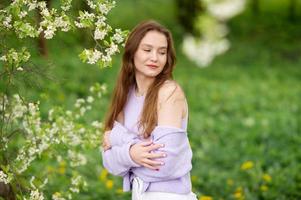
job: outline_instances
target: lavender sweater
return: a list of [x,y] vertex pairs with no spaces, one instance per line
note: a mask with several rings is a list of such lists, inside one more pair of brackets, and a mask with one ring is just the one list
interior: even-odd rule
[[142,142],[137,133],[138,132],[136,124],[143,105],[144,98],[138,98],[134,94],[132,89],[128,97],[128,101],[124,111],[125,111],[125,126],[115,120],[113,128],[111,131],[109,140],[111,141],[112,148],[106,151],[102,151],[103,166],[113,175],[123,176],[123,187],[124,191],[130,191],[132,181],[136,175],[143,180],[143,191],[164,192],[168,192],[182,194],[186,194],[191,192],[191,183],[190,176],[192,153],[186,132],[187,120],[182,123],[183,129],[169,126],[156,126],[151,135],[151,140],[155,143],[164,144],[164,147],[154,151],[154,153],[164,151],[168,156],[164,158],[160,158],[165,164],[161,166],[159,171],[152,170],[139,165],[132,160],[129,154],[130,146],[136,143]]

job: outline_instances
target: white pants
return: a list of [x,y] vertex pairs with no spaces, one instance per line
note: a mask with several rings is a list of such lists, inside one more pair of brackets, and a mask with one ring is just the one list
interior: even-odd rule
[[180,194],[163,192],[142,192],[143,186],[143,182],[139,177],[135,177],[133,181],[132,194],[132,200],[197,200],[197,198],[195,194],[191,192],[190,194],[183,194],[185,195]]

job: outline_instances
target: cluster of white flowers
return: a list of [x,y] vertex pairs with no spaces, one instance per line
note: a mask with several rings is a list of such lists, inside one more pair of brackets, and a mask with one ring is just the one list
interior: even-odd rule
[[106,29],[102,29],[102,31],[98,26],[95,30],[94,35],[94,39],[96,40],[100,40],[104,39],[104,38],[107,34],[108,33]]
[[[76,119],[76,115],[74,116],[71,111],[67,111],[64,116],[57,116],[61,114],[54,109],[49,110],[48,116],[49,122],[42,122],[39,109],[39,102],[25,104],[18,95],[14,95],[11,101],[8,101],[6,96],[1,97],[1,102],[6,102],[2,108],[12,114],[5,117],[7,117],[6,121],[13,120],[16,124],[23,125],[19,127],[25,131],[26,135],[25,145],[20,148],[14,163],[15,170],[20,174],[24,172],[30,166],[33,161],[52,145],[63,143],[67,145],[76,147],[86,141],[90,144],[95,146],[99,143],[99,139],[101,136],[101,131],[102,123],[95,121],[91,124],[91,128],[95,131],[90,131],[82,126],[75,125],[74,119]],[[90,104],[94,102],[94,97],[90,95],[85,99],[78,99],[74,105],[80,114],[78,115],[83,116],[86,110],[90,110],[91,106]],[[87,164],[87,160],[84,155],[70,150],[68,154],[70,161],[70,165],[74,167]],[[89,89],[96,95],[100,94],[107,89],[104,85],[97,84]],[[8,142],[3,140],[6,137],[2,137],[2,141],[6,144]]]
[[198,27],[202,33],[202,37],[198,38],[193,37],[189,35],[185,36],[183,42],[183,51],[187,56],[190,59],[196,62],[199,67],[205,67],[209,65],[217,55],[219,55],[227,51],[230,46],[230,42],[226,38],[228,31],[226,24],[227,20],[242,12],[245,6],[246,0],[204,0],[203,2],[206,8],[207,12],[201,14],[197,19]]
[[100,129],[104,126],[103,125],[101,122],[97,121],[93,121],[91,124],[92,126],[98,129]]
[[7,17],[6,16],[3,22],[4,27],[8,28],[8,29],[12,28],[12,24],[11,23],[12,19],[12,15],[9,14]]
[[7,53],[1,56],[0,59],[1,61],[10,63],[10,64],[15,67],[12,69],[15,69],[19,71],[23,71],[23,67],[20,66],[21,64],[26,63],[29,59],[31,55],[30,54],[27,50],[28,49],[24,48],[19,52],[17,51],[13,48],[10,48]]
[[44,200],[44,197],[42,192],[39,192],[39,190],[33,190],[32,192],[31,190],[30,196],[30,200]]
[[[6,96],[0,93],[0,111],[4,114],[2,119],[4,124],[4,133],[0,139],[0,154],[6,155],[6,151],[12,146],[17,147],[16,156],[8,158],[10,162],[9,166],[4,166],[12,171],[0,171],[0,182],[15,184],[12,178],[20,176],[39,158],[47,151],[51,159],[58,154],[56,147],[60,148],[62,143],[68,150],[61,152],[64,157],[68,163],[69,170],[76,171],[77,166],[85,165],[88,161],[83,153],[78,153],[88,146],[94,148],[100,146],[100,140],[102,133],[102,123],[97,121],[90,123],[83,122],[82,118],[86,112],[92,108],[92,103],[96,102],[95,98],[99,99],[106,90],[106,86],[97,84],[90,88],[92,94],[86,98],[77,100],[72,110],[65,110],[61,107],[54,107],[50,109],[46,118],[42,118],[38,103],[28,103],[18,95],[14,95]],[[53,38],[57,31],[68,31],[72,28],[81,28],[85,27],[93,30],[96,46],[91,50],[84,50],[87,62],[91,64],[111,62],[113,55],[119,51],[118,47],[124,40],[126,33],[117,28],[114,33],[111,27],[107,24],[105,15],[115,6],[115,1],[109,0],[103,0],[99,1],[87,0],[89,6],[93,9],[90,14],[88,11],[79,12],[79,17],[74,17],[66,12],[70,9],[72,0],[60,0],[61,6],[56,9],[48,7],[45,1],[31,0],[13,0],[9,7],[0,10],[0,30],[4,30],[4,34],[15,34],[18,38],[37,37],[40,35],[47,39]],[[25,73],[29,71],[25,64],[31,58],[28,49],[22,48],[22,50],[8,49],[1,52],[0,61],[4,63],[3,70],[11,70],[12,72]],[[41,174],[37,173],[23,187],[31,193],[23,195],[22,199],[39,200],[45,199],[41,189],[47,184],[48,178],[41,184]],[[69,192],[64,195],[58,193],[52,194],[52,199],[59,200],[72,199],[71,192],[79,192],[79,187],[87,185],[81,176],[74,178],[71,182],[71,187]],[[13,140],[17,134],[23,138],[19,141]],[[36,20],[36,11],[41,17],[41,21]],[[14,146],[9,144],[16,144],[13,142],[19,142]]]
[[81,186],[82,187],[86,187],[87,185],[86,181],[84,180],[82,176],[78,175],[76,175],[72,177],[71,180],[71,184],[70,191],[74,193],[78,193]]
[[[71,29],[73,24],[78,28],[88,28],[93,30],[93,37],[95,40],[97,45],[92,50],[85,49],[82,53],[81,59],[89,64],[97,64],[100,66],[111,66],[112,56],[119,52],[119,45],[123,46],[125,39],[127,33],[116,28],[114,33],[111,26],[106,21],[106,16],[109,12],[116,4],[116,2],[111,0],[97,1],[87,0],[88,5],[92,10],[91,12],[85,11],[79,11],[79,16],[75,19],[70,15],[65,14],[71,7],[72,0],[61,0],[61,9],[48,8],[45,1],[29,0],[14,0],[12,4],[16,7],[16,14],[18,17],[16,18],[8,11],[4,9],[0,11],[0,18],[3,19],[0,25],[7,29],[16,33],[19,38],[32,37],[38,37],[42,32],[45,39],[52,39],[59,30],[67,32]],[[36,25],[32,24],[32,16],[28,13],[37,10],[41,16],[41,21]],[[8,60],[4,54],[0,59],[5,62]],[[23,71],[23,67],[19,66],[15,68],[19,71]],[[107,38],[107,40],[113,42],[101,42]]]
[[112,38],[113,40],[114,41],[115,41],[119,44],[123,42],[124,41],[124,37],[122,33],[121,29],[115,29],[115,33]]
[[6,174],[2,171],[0,169],[0,184],[1,182],[7,184],[11,181],[11,178]]
[[72,0],[63,0],[61,1],[62,3],[61,7],[63,11],[67,11],[70,10],[71,6]]
[[224,21],[228,20],[233,17],[242,12],[244,9],[246,2],[246,0],[231,0],[215,1],[205,0],[205,3],[206,1],[208,6],[207,8],[209,13],[215,17],[219,20]]
[[83,154],[79,153],[69,150],[68,151],[68,157],[70,160],[70,165],[73,167],[81,166],[86,164],[87,163],[87,159],[86,158]]
[[207,66],[211,63],[215,56],[223,53],[227,50],[229,49],[230,43],[225,39],[218,40],[216,41],[205,40],[200,40],[195,38],[191,36],[187,36],[184,38],[183,45],[183,49],[189,59],[194,60],[198,66],[203,67]]

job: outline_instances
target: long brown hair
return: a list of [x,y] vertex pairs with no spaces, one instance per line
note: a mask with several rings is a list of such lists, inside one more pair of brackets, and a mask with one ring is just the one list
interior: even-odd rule
[[107,113],[104,128],[105,131],[113,129],[113,122],[117,119],[118,115],[123,109],[126,103],[128,94],[131,86],[136,85],[134,60],[134,56],[138,48],[141,41],[147,32],[155,30],[165,35],[167,40],[167,60],[165,65],[161,73],[156,76],[154,81],[149,87],[145,98],[144,105],[140,121],[139,122],[139,128],[142,127],[144,134],[143,134],[145,138],[149,137],[152,131],[155,127],[157,123],[157,110],[158,92],[160,88],[166,80],[172,79],[172,72],[175,64],[176,58],[172,37],[171,33],[164,27],[158,23],[154,21],[144,21],[136,26],[129,35],[126,42],[123,56],[122,61],[122,65],[118,77],[109,109]]

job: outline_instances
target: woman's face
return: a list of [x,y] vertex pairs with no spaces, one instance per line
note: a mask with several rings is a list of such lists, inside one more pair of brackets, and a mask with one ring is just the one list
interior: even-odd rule
[[167,59],[167,47],[168,45],[167,40],[165,35],[157,31],[150,31],[146,33],[146,34],[142,39],[134,56],[134,60],[135,70],[136,76],[140,75],[148,77],[156,77],[163,69],[166,63]]

